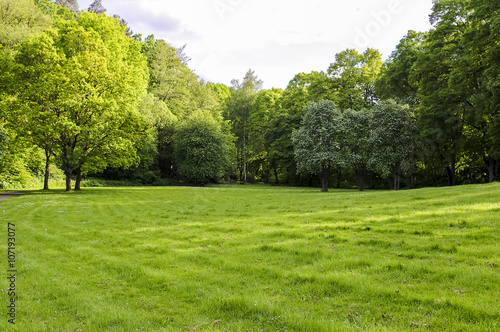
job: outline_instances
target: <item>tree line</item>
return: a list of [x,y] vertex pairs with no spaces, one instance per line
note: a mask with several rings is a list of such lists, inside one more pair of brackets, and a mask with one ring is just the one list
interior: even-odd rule
[[[337,187],[352,187],[357,185],[362,191],[366,183],[370,188],[429,186],[490,182],[499,180],[500,136],[500,110],[499,87],[500,61],[498,57],[500,41],[499,25],[500,3],[475,0],[439,0],[434,2],[430,18],[433,28],[427,32],[410,31],[401,40],[387,61],[383,62],[378,51],[368,48],[363,54],[351,49],[339,52],[326,71],[297,74],[285,90],[260,90],[251,71],[247,74],[242,85],[233,85],[234,101],[227,106],[228,119],[238,124],[233,131],[238,138],[238,168],[245,178],[269,181],[272,176],[275,183],[310,184],[321,179],[324,191],[328,179],[337,181]],[[236,101],[247,98],[246,105],[254,105],[246,112]]]
[[230,86],[204,82],[188,66],[189,60],[182,47],[177,49],[160,39],[133,33],[123,18],[108,15],[100,0],[96,0],[88,9],[80,11],[76,0],[0,0],[0,13],[3,25],[0,39],[0,186],[22,186],[38,177],[44,179],[44,187],[48,189],[50,177],[65,177],[67,190],[79,189],[83,177],[127,180],[147,185],[168,183],[169,179],[178,179],[198,185],[229,180],[295,185],[321,185],[325,192],[332,181],[340,188],[411,188],[419,186],[490,182],[498,180],[500,153],[500,118],[499,107],[500,47],[499,4],[474,0],[435,0],[430,18],[433,28],[427,32],[408,31],[386,62],[377,50],[368,49],[362,53],[349,49],[339,52],[325,71],[297,74],[284,89],[264,89],[255,72],[249,70],[242,80],[233,80]]

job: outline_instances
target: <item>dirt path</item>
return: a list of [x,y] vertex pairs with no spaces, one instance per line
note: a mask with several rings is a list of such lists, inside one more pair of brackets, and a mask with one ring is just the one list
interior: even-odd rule
[[1,195],[4,195],[0,197],[0,201],[4,200],[10,197],[19,196],[24,194],[26,192],[19,191],[17,192],[9,192],[1,193]]

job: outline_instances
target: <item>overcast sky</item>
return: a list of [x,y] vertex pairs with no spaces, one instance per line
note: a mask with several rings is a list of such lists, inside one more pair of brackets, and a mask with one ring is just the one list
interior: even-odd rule
[[[336,54],[348,48],[354,48],[361,52],[368,47],[379,49],[385,61],[408,30],[427,31],[431,27],[428,19],[432,6],[432,0],[236,0],[102,0],[103,5],[109,15],[117,14],[127,20],[134,33],[140,33],[145,37],[153,33],[157,39],[163,39],[175,47],[187,44],[185,52],[191,59],[189,66],[202,78],[208,81],[230,85],[231,78],[241,79],[250,67],[264,83],[264,88],[285,88],[290,80],[299,72],[326,71]],[[93,0],[79,0],[80,9],[87,8]]]

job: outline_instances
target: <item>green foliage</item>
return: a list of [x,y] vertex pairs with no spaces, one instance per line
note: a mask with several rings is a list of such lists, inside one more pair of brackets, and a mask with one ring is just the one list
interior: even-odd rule
[[292,122],[291,118],[286,111],[278,111],[270,115],[269,129],[268,127],[265,136],[268,153],[268,157],[269,167],[274,171],[275,179],[275,184],[279,183],[278,173],[280,169],[287,176],[295,166],[293,145],[291,137],[294,127],[300,127],[293,122]]
[[23,41],[31,35],[39,33],[51,25],[50,19],[36,6],[32,0],[0,0],[0,45],[8,49],[12,48],[16,45]]
[[370,157],[369,164],[374,168],[380,170],[382,174],[386,176],[392,173],[395,177],[395,189],[399,189],[399,177],[401,172],[408,173],[415,171],[415,160],[417,129],[416,123],[408,106],[404,106],[392,101],[386,101],[373,106],[370,123],[371,131],[369,139],[369,145],[372,150]]
[[270,117],[281,108],[281,101],[283,90],[273,89],[271,90],[262,90],[258,92],[252,107],[251,113],[248,120],[248,133],[249,141],[247,147],[249,169],[253,171],[253,175],[260,180],[268,180],[270,170],[268,160],[268,147],[265,135],[269,129]]
[[225,85],[220,83],[218,84],[208,82],[210,83],[207,83],[208,88],[209,88],[215,92],[219,101],[223,104],[231,97],[231,92],[230,88]]
[[143,53],[147,60],[149,71],[149,77],[148,92],[152,94],[165,103],[170,111],[175,115],[179,117],[187,117],[194,111],[198,109],[206,109],[202,103],[206,102],[205,98],[196,94],[202,89],[197,77],[181,60],[177,55],[176,49],[168,44],[163,40],[155,40],[154,36],[150,34],[141,45]]
[[340,53],[336,54],[334,63],[332,63],[328,69],[328,74],[333,81],[333,85],[335,88],[335,101],[341,110],[351,109],[358,110],[374,105],[378,101],[378,97],[375,93],[375,83],[383,66],[380,53],[376,50],[368,48],[362,55],[353,49],[348,49]]
[[342,147],[342,153],[343,163],[345,167],[353,167],[357,177],[359,190],[363,192],[365,185],[365,179],[366,173],[369,168],[369,160],[372,153],[378,153],[375,151],[371,151],[370,142],[371,130],[370,132],[371,112],[365,108],[359,111],[349,109],[342,114],[341,131],[341,138],[340,143]]
[[[159,170],[162,177],[174,177],[176,173],[176,166],[173,153],[174,145],[174,122],[182,122],[196,111],[205,111],[210,113],[212,118],[221,123],[222,119],[221,111],[230,93],[226,86],[203,82],[188,68],[185,60],[186,56],[182,56],[182,50],[175,49],[163,40],[156,40],[152,34],[141,43],[142,52],[146,58],[149,70],[148,95],[149,102],[141,106],[141,112],[146,112],[148,118],[161,117],[152,122],[157,138],[157,148],[158,156],[155,168]],[[222,127],[228,125],[222,123]]]
[[[500,130],[500,115],[498,111],[500,103],[498,92],[499,87],[500,67],[497,57],[499,51],[500,35],[499,31],[500,23],[498,18],[500,14],[500,7],[498,3],[494,2],[470,1],[465,4],[469,14],[467,21],[467,28],[460,41],[460,47],[465,51],[451,73],[450,81],[467,102],[468,111],[464,114],[467,128],[467,136],[471,137],[470,132],[477,132],[473,137],[481,139],[478,145],[481,152],[480,158],[488,165],[489,181],[498,180],[498,160],[500,160],[500,140],[497,135]],[[473,150],[478,151],[477,146]]]
[[[361,189],[368,171],[371,179],[395,174],[395,188],[399,188],[399,176],[406,175],[411,185],[414,171],[424,184],[440,184],[444,174],[449,184],[478,182],[499,180],[500,163],[499,67],[500,37],[499,3],[476,0],[435,0],[430,18],[434,28],[426,33],[408,31],[384,65],[378,50],[368,49],[362,53],[349,49],[338,53],[326,72],[299,73],[291,80],[286,90],[262,90],[262,83],[250,69],[242,81],[232,80],[232,87],[202,81],[189,67],[185,47],[175,48],[150,34],[143,42],[141,34],[133,35],[125,20],[118,16],[107,17],[101,1],[95,0],[86,11],[80,12],[77,0],[18,0],[0,0],[0,119],[3,126],[19,137],[29,137],[33,144],[44,150],[47,169],[55,162],[69,174],[76,173],[78,184],[82,175],[89,174],[152,183],[161,178],[172,178],[180,174],[174,156],[176,126],[185,123],[195,113],[209,114],[226,136],[232,133],[235,137],[237,171],[233,175],[244,181],[269,181],[272,173],[276,183],[315,183],[305,169],[297,173],[292,132],[300,127],[306,107],[312,102],[331,100],[342,112],[337,128],[342,134],[342,171],[354,169]],[[408,120],[410,115],[418,120],[417,145],[414,123]],[[397,100],[400,105],[389,102],[379,104],[380,100]],[[3,142],[4,151],[13,151]]]
[[6,129],[4,126],[0,126],[0,188],[4,189],[25,188],[34,188],[38,181],[36,177],[43,174],[43,164],[44,160],[42,151],[35,147],[27,147],[26,140],[19,137],[11,130]]
[[2,158],[5,156],[7,149],[9,141],[9,136],[3,126],[0,126],[0,158]]
[[34,4],[45,14],[52,18],[56,17],[59,9],[60,9],[60,6],[50,0],[33,0]]
[[418,103],[417,96],[417,88],[413,74],[415,70],[413,66],[422,52],[422,45],[426,34],[408,30],[408,34],[400,41],[395,50],[384,64],[381,70],[380,76],[376,82],[376,91],[382,98],[387,99],[397,98],[406,103],[414,105]]
[[455,185],[456,173],[461,161],[461,157],[464,152],[466,143],[464,133],[466,116],[468,105],[468,98],[461,93],[452,83],[450,75],[458,62],[459,54],[463,54],[464,50],[460,46],[462,37],[467,28],[466,18],[467,12],[464,1],[460,0],[446,1],[435,1],[431,21],[435,25],[435,29],[431,30],[425,40],[423,52],[415,63],[415,76],[417,80],[418,92],[417,96],[421,102],[418,113],[420,130],[425,151],[441,161],[442,168],[446,170],[449,185]]
[[300,127],[304,112],[304,110],[310,102],[316,102],[322,100],[331,100],[334,98],[333,93],[332,81],[322,72],[312,72],[307,74],[303,73],[297,74],[289,83],[285,91],[281,92],[281,97],[278,106],[269,116],[269,125],[265,135],[268,148],[268,157],[270,168],[274,171],[275,177],[275,182],[279,183],[278,174],[282,174],[285,178],[285,183],[289,183],[291,178],[296,174],[296,166],[294,158],[294,148],[292,140],[292,132]]
[[179,174],[190,182],[198,185],[202,185],[222,177],[229,172],[232,165],[233,147],[232,137],[223,131],[220,123],[215,120],[209,113],[198,111],[189,116],[184,122],[179,123],[174,139],[175,144],[174,151],[174,156]]
[[294,145],[295,157],[297,164],[297,171],[307,173],[320,174],[322,181],[322,191],[328,191],[328,180],[330,176],[330,170],[341,167],[343,160],[341,153],[341,142],[339,126],[341,119],[341,114],[332,101],[319,101],[312,103],[305,109],[301,127],[292,133],[292,140]]
[[116,168],[109,168],[104,171],[102,175],[108,179],[116,181],[121,180],[130,180],[137,184],[150,185],[159,181],[161,175],[167,173],[160,166],[160,161],[166,159],[173,160],[173,156],[165,156],[165,152],[172,143],[175,125],[177,122],[177,117],[173,115],[167,107],[166,104],[150,93],[142,97],[137,109],[141,116],[147,122],[147,128],[142,138],[134,144],[139,160],[139,164],[126,169],[122,167]]
[[224,118],[230,121],[233,133],[236,138],[237,158],[237,167],[240,174],[240,180],[247,182],[249,170],[249,159],[251,158],[248,145],[251,143],[250,131],[249,126],[255,100],[262,86],[262,81],[256,76],[254,71],[249,70],[241,83],[237,80],[232,81],[233,86],[231,91],[232,95],[226,104],[224,112]]
[[20,93],[14,106],[21,106],[13,123],[21,123],[37,145],[48,153],[56,155],[66,173],[69,181],[74,170],[82,173],[101,170],[109,166],[127,166],[137,163],[137,158],[134,143],[143,135],[145,122],[136,109],[140,96],[145,94],[146,82],[146,63],[140,52],[140,45],[123,34],[123,28],[112,19],[91,13],[82,13],[77,21],[59,21],[57,30],[47,30],[41,36],[32,38],[22,44],[16,56],[16,60],[19,65],[17,69],[17,82]]

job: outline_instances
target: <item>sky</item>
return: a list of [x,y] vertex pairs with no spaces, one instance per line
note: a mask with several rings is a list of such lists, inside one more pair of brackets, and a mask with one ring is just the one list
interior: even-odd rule
[[[428,17],[431,12],[432,0],[235,0],[101,0],[109,15],[118,14],[127,21],[134,32],[142,34],[144,38],[153,33],[156,39],[163,39],[176,48],[186,45],[185,52],[192,60],[187,64],[204,80],[229,85],[232,79],[242,80],[246,72],[251,68],[264,83],[264,88],[285,88],[295,75],[302,72],[327,71],[330,64],[335,61],[335,55],[351,47],[362,53],[368,47],[378,49],[382,55],[383,61],[387,59],[408,30],[427,31],[431,28]],[[80,9],[86,9],[94,0],[79,0]]]

